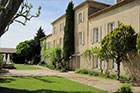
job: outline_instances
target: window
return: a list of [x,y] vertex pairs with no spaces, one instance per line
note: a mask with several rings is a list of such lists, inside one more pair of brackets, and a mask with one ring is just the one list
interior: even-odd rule
[[112,64],[112,68],[113,70],[117,70],[117,65],[115,61],[113,59]]
[[107,70],[108,68],[108,61],[104,61],[104,69]]
[[59,45],[62,49],[63,47],[63,38],[60,38],[59,41]]
[[101,29],[97,28],[93,28],[93,30],[91,30],[91,43],[94,44],[92,43],[97,43],[101,41],[100,37],[101,39]]
[[99,65],[99,61],[97,56],[96,59],[96,68],[97,68],[101,67]]
[[56,46],[56,40],[53,40],[53,48],[57,47]]
[[108,24],[106,24],[106,35],[118,26],[119,22],[120,21],[116,21]]
[[77,24],[84,22],[84,11],[83,11],[79,13],[77,15]]
[[84,30],[83,32],[79,32],[80,44],[80,45],[84,45]]
[[61,23],[60,26],[60,32],[64,30],[64,23]]
[[94,56],[92,54],[90,57],[90,63],[91,69],[94,69]]
[[54,27],[54,35],[57,34],[57,27]]

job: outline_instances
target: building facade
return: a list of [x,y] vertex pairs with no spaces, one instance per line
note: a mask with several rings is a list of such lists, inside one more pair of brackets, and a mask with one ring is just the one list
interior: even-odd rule
[[[113,29],[118,26],[118,23],[119,21],[123,23],[124,24],[129,25],[129,24],[133,27],[138,34],[140,31],[140,0],[115,0],[115,4],[114,5],[110,5],[99,2],[94,1],[90,0],[86,0],[86,1],[82,3],[74,8],[75,14],[75,40],[75,54],[72,55],[72,59],[69,65],[69,66],[71,70],[75,70],[79,68],[84,68],[90,70],[100,70],[100,60],[97,56],[96,54],[89,57],[90,56],[84,57],[80,55],[85,51],[85,50],[90,49],[93,47],[100,47],[101,40],[103,39],[105,35],[111,31]],[[57,43],[58,43],[61,49],[63,46],[64,28],[65,24],[65,14],[64,14],[53,22],[52,23],[53,30],[51,35],[46,36],[43,40],[45,40],[46,44],[46,49],[49,49],[51,45],[54,49],[55,48]],[[116,63],[112,60],[108,60],[103,62],[102,66],[104,70],[110,73],[116,73],[117,67]],[[126,69],[124,67],[122,63],[121,66],[121,74],[123,75],[127,75]],[[140,72],[138,72],[136,73],[140,74]],[[140,71],[140,69],[138,66],[139,70]]]

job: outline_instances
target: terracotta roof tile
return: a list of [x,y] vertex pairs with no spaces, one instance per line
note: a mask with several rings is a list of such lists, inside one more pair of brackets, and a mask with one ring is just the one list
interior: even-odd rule
[[0,53],[15,53],[16,51],[16,49],[12,48],[0,48]]

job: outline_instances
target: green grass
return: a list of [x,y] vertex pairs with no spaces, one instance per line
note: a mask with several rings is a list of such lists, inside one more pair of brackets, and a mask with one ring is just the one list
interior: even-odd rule
[[40,69],[31,65],[18,64],[13,65],[15,66],[17,70],[35,70]]
[[0,80],[0,93],[108,93],[107,91],[103,91],[92,87],[81,84],[64,78],[58,77],[1,77]]

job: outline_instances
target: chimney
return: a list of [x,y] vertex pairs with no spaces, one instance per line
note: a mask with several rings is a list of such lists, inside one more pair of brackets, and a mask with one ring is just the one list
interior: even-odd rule
[[115,4],[120,3],[121,2],[125,0],[115,0]]

